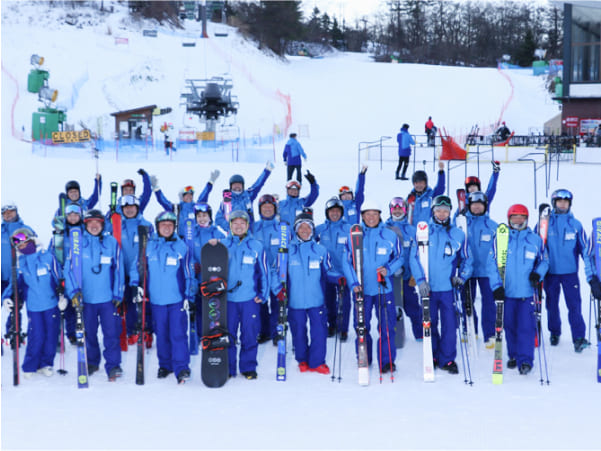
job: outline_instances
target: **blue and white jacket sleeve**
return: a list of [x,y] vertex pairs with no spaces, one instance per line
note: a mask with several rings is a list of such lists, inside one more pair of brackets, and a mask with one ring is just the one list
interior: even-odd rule
[[444,170],[439,170],[438,172],[438,176],[437,183],[433,190],[432,195],[433,198],[439,195],[440,195],[444,194],[445,190],[445,186],[446,180]]

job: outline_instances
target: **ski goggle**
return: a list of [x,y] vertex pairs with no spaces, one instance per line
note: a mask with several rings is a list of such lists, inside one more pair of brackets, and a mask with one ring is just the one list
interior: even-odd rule
[[138,203],[136,197],[132,195],[126,195],[121,198],[121,202],[120,202],[122,207],[129,206],[131,205],[138,206]]
[[287,183],[286,188],[287,189],[295,189],[300,190],[300,183],[296,181],[291,181]]
[[196,203],[194,207],[195,213],[202,212],[208,213],[211,211],[211,207],[206,203]]
[[3,214],[8,211],[16,211],[17,209],[16,205],[12,204],[9,204],[2,206],[1,211],[2,215]]
[[478,203],[479,202],[485,204],[487,203],[487,197],[485,193],[477,191],[477,192],[470,193],[468,197],[468,204]]
[[552,196],[554,200],[562,199],[571,201],[573,197],[571,192],[565,189],[559,189],[554,192]]
[[443,208],[452,209],[452,204],[450,198],[447,196],[438,196],[435,200],[432,209],[435,210],[439,208]]
[[80,217],[82,214],[82,210],[80,206],[76,204],[70,204],[65,207],[65,213],[66,215],[73,214],[78,214]]
[[188,194],[194,194],[194,190],[193,186],[187,186],[183,188],[182,193],[183,195]]
[[31,238],[26,234],[22,232],[17,232],[19,233],[15,233],[12,237],[12,241],[14,245],[14,246],[18,246],[18,245],[27,241]]
[[339,190],[339,195],[347,193],[352,194],[352,191],[350,187],[346,186],[342,186]]
[[400,208],[404,210],[406,209],[406,204],[405,200],[401,197],[394,197],[390,202],[389,206],[391,210],[395,208]]

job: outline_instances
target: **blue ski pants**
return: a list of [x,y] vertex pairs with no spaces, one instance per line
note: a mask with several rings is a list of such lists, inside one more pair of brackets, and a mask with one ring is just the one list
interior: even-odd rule
[[152,320],[154,332],[156,336],[157,354],[159,366],[173,372],[175,377],[184,369],[189,369],[190,356],[189,352],[187,331],[188,327],[188,313],[183,307],[183,300],[172,304],[162,305],[152,304],[153,314]]
[[[378,320],[379,338],[377,344],[378,362],[383,366],[390,363],[394,363],[396,356],[395,336],[396,318],[396,310],[393,293],[389,292],[381,295],[370,296],[365,294],[364,298],[365,320],[367,332],[367,341],[368,361],[371,366],[372,360],[372,340],[370,332],[370,326],[372,315],[372,309],[375,308],[376,316]],[[355,311],[354,320],[354,325],[357,326],[357,317]],[[357,349],[357,339],[356,341],[356,351]],[[378,301],[381,297],[381,302]]]
[[[306,309],[297,309],[289,308],[288,315],[296,361],[308,363],[310,368],[315,368],[325,363],[327,335],[327,318],[325,306]],[[309,331],[307,328],[307,319],[309,324]],[[310,341],[308,334],[310,334]]]
[[96,303],[84,303],[83,315],[85,330],[86,349],[88,364],[99,366],[101,357],[98,336],[98,331],[99,323],[102,329],[104,350],[103,354],[105,361],[105,369],[108,374],[113,367],[121,366],[121,358],[120,341],[119,339],[121,327],[119,315],[115,307],[112,302]]
[[22,366],[23,372],[34,372],[43,367],[50,366],[52,368],[56,352],[59,333],[59,322],[60,314],[57,307],[39,312],[34,312],[28,311],[28,329],[27,333],[28,337],[26,351]]
[[534,303],[534,297],[527,298],[506,298],[504,305],[504,325],[506,336],[508,354],[509,358],[515,358],[519,368],[524,362],[533,365],[535,344],[536,326]]
[[418,296],[415,287],[411,287],[409,284],[410,279],[403,280],[403,306],[405,314],[410,318],[413,334],[416,339],[419,339],[423,338],[422,309],[420,305]]
[[[458,326],[456,312],[453,304],[454,300],[454,294],[452,290],[451,291],[435,292],[431,292],[430,301],[430,305],[432,336],[432,342],[433,356],[441,366],[455,360],[456,356],[456,351],[457,337],[456,330]],[[440,322],[440,332],[438,327]]]
[[[478,332],[478,314],[475,305],[477,288],[479,285],[482,305],[481,308],[481,326],[485,342],[490,338],[495,336],[495,328],[496,308],[493,295],[488,278],[478,277],[476,278],[469,279],[467,283],[471,290],[472,298],[474,305],[473,311],[476,335]],[[462,290],[462,302],[465,307],[465,295]]]
[[553,274],[547,274],[543,284],[546,296],[546,305],[548,320],[548,329],[552,335],[561,335],[561,324],[559,304],[560,288],[562,289],[568,310],[568,318],[572,335],[572,340],[585,337],[586,328],[581,309],[582,301],[580,293],[580,285],[577,273],[559,275]]
[[276,337],[276,330],[278,318],[278,311],[279,307],[277,297],[270,292],[270,299],[269,303],[265,303],[261,304],[260,309],[260,318],[261,322],[260,331],[260,335],[268,336],[272,338]]
[[258,344],[257,339],[260,328],[260,305],[252,299],[251,300],[242,302],[236,302],[228,301],[227,306],[227,322],[228,330],[232,337],[232,343],[228,349],[229,363],[229,372],[231,376],[236,376],[237,358],[237,351],[236,340],[238,337],[238,330],[240,330],[240,348],[239,369],[241,373],[252,371],[256,371],[257,363],[257,356]]
[[327,311],[327,322],[329,327],[334,327],[340,332],[348,332],[350,320],[351,303],[350,290],[347,286],[344,287],[342,295],[342,317],[339,324],[337,320],[339,304],[338,303],[339,292],[341,289],[337,283],[332,283],[326,282],[325,291],[325,300]]

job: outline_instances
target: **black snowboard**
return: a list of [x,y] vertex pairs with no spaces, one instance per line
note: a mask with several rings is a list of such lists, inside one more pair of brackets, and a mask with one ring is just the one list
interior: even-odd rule
[[201,378],[204,384],[209,387],[221,387],[227,382],[229,374],[228,351],[230,340],[227,328],[227,296],[228,254],[227,248],[219,242],[215,245],[205,244],[201,251],[202,279],[201,287],[202,297],[202,349]]

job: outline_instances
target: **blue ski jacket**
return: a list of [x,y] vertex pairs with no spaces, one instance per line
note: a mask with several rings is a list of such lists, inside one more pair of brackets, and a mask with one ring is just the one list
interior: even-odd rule
[[[77,201],[73,201],[67,198],[67,204],[71,203],[79,205],[84,213],[88,210],[94,208],[98,201],[100,193],[102,189],[102,178],[98,179],[94,178],[94,189],[92,195],[88,199],[84,199],[80,192],[80,197]],[[53,216],[60,216],[60,208],[58,208]]]
[[350,230],[351,226],[342,218],[334,223],[328,219],[317,227],[315,233],[316,241],[326,248],[330,256],[332,269],[331,272],[338,277],[344,276],[344,272],[343,265],[348,264],[349,257],[347,255],[349,247]]
[[[154,232],[154,227],[150,222],[143,218],[142,214],[138,212],[138,215],[133,218],[127,218],[121,213],[121,249],[124,261],[124,268],[125,274],[129,276],[133,270],[133,266],[137,261],[139,257],[139,243],[138,226],[141,225],[148,228],[148,236],[150,237]],[[112,234],[113,230],[111,222],[106,220],[105,225],[105,231]]]
[[[186,220],[192,220],[192,225],[196,224],[194,207],[195,203],[193,202],[185,202],[181,199],[177,206],[172,203],[166,198],[161,190],[155,192],[157,200],[164,209],[176,213],[178,216],[178,228],[177,233],[182,237],[186,237]],[[213,188],[213,184],[208,181],[204,189],[200,194],[196,202],[208,202],[209,195]]]
[[262,243],[266,254],[268,267],[272,267],[277,260],[280,244],[280,235],[279,222],[275,217],[272,219],[263,219],[253,223],[252,232],[253,237]]
[[307,309],[324,306],[324,299],[325,285],[329,275],[330,281],[337,281],[338,277],[331,274],[331,267],[330,256],[326,248],[312,240],[305,242],[294,239],[290,244],[288,258],[288,299],[289,307],[296,309]]
[[196,223],[194,230],[193,241],[193,253],[192,257],[195,270],[194,272],[198,280],[198,284],[202,282],[202,275],[196,268],[196,264],[202,265],[201,254],[202,248],[209,240],[214,239],[222,240],[226,235],[218,228],[214,224],[207,227],[202,227]]
[[[17,279],[18,291],[25,301],[28,311],[35,312],[45,311],[57,307],[58,298],[56,292],[59,278],[58,267],[58,262],[52,254],[43,249],[41,245],[38,245],[37,251],[29,255],[24,255],[18,252],[18,260]],[[2,295],[3,300],[13,295],[13,286],[12,279],[9,279],[9,283]]]
[[403,249],[403,263],[402,267],[403,273],[403,279],[407,280],[411,278],[411,270],[410,263],[411,247],[415,238],[416,228],[408,223],[406,218],[400,221],[395,221],[392,216],[386,221],[385,225],[389,227],[396,227],[401,232],[402,236],[401,244]]
[[[191,260],[186,243],[180,237],[175,234],[168,240],[155,234],[148,242],[146,254],[147,264],[147,290],[151,303],[157,305],[169,305],[181,302],[185,299],[192,301],[194,293]],[[134,280],[137,284],[139,277],[136,269],[136,276]],[[137,259],[134,268],[138,268]]]
[[344,208],[344,213],[343,218],[349,225],[358,224],[360,223],[360,213],[361,207],[364,201],[365,173],[360,172],[357,179],[355,191],[353,199],[347,200],[342,200]]
[[421,221],[429,222],[431,215],[431,203],[433,198],[444,193],[445,189],[445,176],[444,171],[438,171],[438,178],[437,183],[434,189],[427,187],[422,194],[418,195],[414,189],[409,193],[415,195],[415,201],[412,225],[416,226]]
[[[468,249],[465,245],[465,233],[455,226],[446,227],[431,220],[429,224],[428,273],[428,281],[432,292],[444,292],[453,290],[451,278],[456,275],[466,281],[471,277],[472,269],[472,264]],[[411,270],[418,286],[426,280],[424,270],[419,260],[418,243],[414,240],[411,250]]]
[[480,216],[475,216],[468,212],[466,214],[468,231],[467,238],[469,249],[469,254],[472,259],[472,277],[480,277],[485,278],[491,276],[491,260],[493,265],[496,264],[493,257],[494,253],[494,240],[498,224],[489,217],[488,212]]
[[[147,206],[150,200],[152,191],[150,179],[149,175],[144,171],[142,175],[143,183],[143,191],[140,197],[138,198],[139,202],[139,212],[143,213]],[[122,196],[120,196],[117,201],[117,205],[116,209],[120,214],[122,213],[121,200]]]
[[[490,210],[490,206],[495,195],[496,191],[497,184],[499,176],[499,172],[493,172],[493,173],[489,181],[488,188],[487,186],[486,195],[488,200],[487,215]],[[457,215],[461,213],[458,207],[453,214],[453,220],[455,221]],[[466,204],[466,209],[465,214],[469,213],[469,211]],[[466,196],[470,195],[466,193]]]
[[301,145],[296,138],[289,138],[284,148],[283,155],[283,161],[287,163],[288,166],[300,166],[302,162],[300,161],[302,156],[306,161],[307,157]]
[[[239,193],[232,192],[231,205],[233,211],[239,210],[246,211],[249,215],[251,229],[254,222],[253,206],[252,204],[270,175],[271,171],[265,168],[262,173],[251,187]],[[225,231],[226,233],[229,232],[229,223],[226,217],[223,203],[222,201],[215,217],[215,223]]]
[[72,245],[64,267],[65,292],[71,299],[79,291],[83,292],[83,303],[96,304],[117,300],[121,301],[124,293],[124,274],[123,257],[116,239],[109,234],[103,234],[94,237],[85,230],[81,236],[81,246],[80,251],[82,271],[82,287],[79,287],[73,271],[73,249]]
[[411,145],[415,145],[415,142],[413,138],[406,129],[401,129],[397,135],[398,149],[398,157],[409,157],[411,154]]
[[[385,278],[386,284],[383,288],[382,293],[384,294],[392,292],[392,276],[402,267],[403,261],[403,257],[401,244],[395,232],[390,229],[381,221],[376,227],[371,228],[362,223],[363,233],[363,294],[370,296],[377,296],[379,293],[379,286],[377,274],[377,269],[383,267],[387,269],[387,274]],[[351,277],[348,285],[352,288],[358,285],[358,280],[355,271],[351,271]],[[348,245],[348,252],[349,264],[352,264],[352,249],[350,239]]]
[[[507,257],[504,284],[501,279],[497,270],[495,277],[490,278],[491,286],[493,290],[502,284],[505,286],[505,294],[507,298],[529,298],[533,296],[534,290],[529,280],[529,276],[532,271],[536,271],[542,279],[548,270],[549,266],[549,261],[546,251],[543,247],[542,240],[539,235],[535,233],[529,228],[519,231],[510,228]],[[495,253],[494,258],[497,262],[497,250],[495,241]]]
[[20,228],[25,228],[31,231],[35,236],[35,233],[31,227],[25,225],[19,216],[17,215],[15,222],[8,222],[2,221],[1,228],[1,281],[8,281],[11,277],[11,265],[12,261],[11,252],[11,243],[10,238],[14,231]]
[[293,227],[296,216],[301,213],[304,207],[311,207],[319,195],[319,186],[316,182],[310,185],[310,191],[309,195],[303,198],[299,197],[292,197],[288,194],[285,200],[280,201],[278,207],[280,218],[280,220],[285,221]]
[[[591,277],[593,273],[590,264],[590,260],[587,256],[587,237],[581,223],[575,218],[571,212],[560,214],[553,210],[549,218],[547,241],[547,249],[549,261],[549,273],[556,275],[578,273],[578,257],[582,256],[584,262],[587,279]],[[535,232],[539,234],[539,224],[535,228]]]
[[233,302],[245,302],[253,299],[258,296],[264,304],[269,299],[270,283],[267,265],[267,257],[261,242],[247,235],[242,239],[239,237],[230,235],[221,242],[228,248],[229,265],[228,272],[228,289],[227,300]]
[[[601,236],[596,236],[595,233],[596,233],[594,227],[591,232],[591,236],[589,237],[586,256],[589,262],[590,274],[586,274],[587,281],[590,282],[594,274],[601,278],[601,247],[595,250],[595,239],[597,242],[601,242]],[[595,255],[597,251],[599,254]]]

